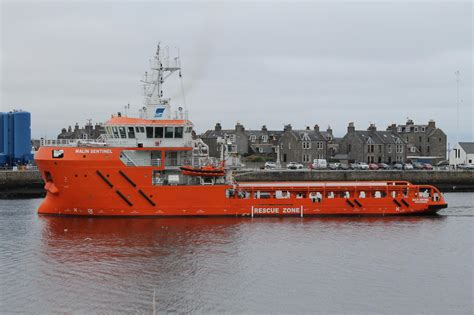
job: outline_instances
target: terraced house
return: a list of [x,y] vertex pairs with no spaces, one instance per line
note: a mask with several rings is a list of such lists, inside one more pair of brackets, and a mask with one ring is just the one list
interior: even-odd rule
[[279,140],[280,162],[286,163],[291,162],[296,162],[304,164],[302,165],[307,165],[315,159],[327,159],[328,145],[328,139],[332,139],[332,130],[325,131],[330,134],[323,135],[317,124],[313,128],[307,127],[303,130],[293,130],[291,125],[285,125],[284,131]]
[[220,157],[219,148],[217,144],[217,140],[219,137],[223,139],[227,138],[232,144],[232,151],[242,156],[253,155],[259,155],[274,160],[276,159],[276,152],[279,138],[284,131],[268,130],[265,125],[259,130],[246,130],[242,124],[238,123],[236,124],[234,129],[222,129],[221,123],[216,123],[214,130],[208,130],[199,137],[209,146],[209,156]]
[[390,131],[378,131],[375,124],[371,124],[367,130],[356,130],[353,121],[348,126],[346,135],[341,140],[339,144],[339,156],[344,156],[344,160],[351,162],[382,163],[404,162],[406,159],[406,142],[399,136],[397,134]]
[[387,130],[401,137],[407,144],[407,159],[414,160],[421,160],[432,163],[436,163],[443,160],[446,160],[447,152],[447,135],[439,128],[437,128],[434,120],[430,120],[427,124],[414,124],[413,120],[408,119],[405,125],[399,125],[393,124],[388,126]]

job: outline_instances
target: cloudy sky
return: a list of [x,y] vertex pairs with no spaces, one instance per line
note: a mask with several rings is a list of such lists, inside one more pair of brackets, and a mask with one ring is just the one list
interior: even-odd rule
[[[139,82],[159,41],[173,51],[178,46],[182,61],[186,104],[198,132],[211,128],[220,121],[224,128],[232,128],[238,120],[249,129],[258,129],[264,124],[273,129],[282,129],[284,124],[291,123],[295,129],[318,123],[324,129],[330,124],[337,136],[344,136],[348,121],[354,121],[358,129],[366,129],[370,122],[383,129],[392,122],[403,123],[409,117],[417,123],[427,123],[431,118],[448,133],[450,143],[456,140],[456,69],[461,71],[459,140],[473,141],[472,69],[473,57],[473,8],[471,2],[298,2],[131,2],[93,1],[83,2],[41,1],[31,2],[1,0],[1,111],[19,108],[32,112],[32,131],[34,137],[55,137],[62,127],[78,122],[82,125],[90,118],[95,122],[102,122],[130,102],[130,115],[142,105],[142,92]],[[179,79],[174,79],[165,86],[165,95],[172,96],[175,107],[184,104]]]

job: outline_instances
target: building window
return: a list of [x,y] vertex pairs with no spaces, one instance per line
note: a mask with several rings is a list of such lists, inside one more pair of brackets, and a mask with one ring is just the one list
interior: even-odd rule
[[398,131],[400,134],[403,130],[402,127],[398,127]]
[[311,143],[309,142],[304,141],[303,143],[302,141],[302,148],[305,149],[310,149],[311,147]]
[[414,127],[414,132],[418,132],[418,127]]
[[401,145],[397,145],[396,148],[396,153],[403,153],[403,146]]
[[390,153],[392,152],[391,145],[387,145],[387,152]]
[[324,159],[324,155],[322,154],[318,154],[318,159]]
[[439,141],[440,142],[442,142],[442,138],[440,136]]
[[430,153],[430,146],[427,146],[427,153]]
[[250,137],[250,141],[253,142],[257,141],[256,140],[256,136],[255,135],[251,135]]
[[317,148],[319,149],[323,149],[323,142],[321,141],[317,143]]
[[308,154],[304,154],[303,157],[303,162],[309,162],[310,160],[310,156]]
[[265,143],[268,142],[268,135],[262,135],[262,139],[261,137],[262,141],[263,142]]
[[411,128],[409,126],[405,128],[407,129],[405,130],[407,133],[410,132]]
[[374,145],[373,144],[369,144],[367,150],[368,153],[374,153]]
[[425,132],[425,127],[421,127],[421,132]]
[[382,145],[378,145],[378,153],[380,153],[381,155],[382,151]]
[[229,140],[233,143],[236,142],[236,135],[235,134],[231,134],[227,136],[229,136]]
[[288,145],[288,149],[291,150],[291,142],[289,142]]

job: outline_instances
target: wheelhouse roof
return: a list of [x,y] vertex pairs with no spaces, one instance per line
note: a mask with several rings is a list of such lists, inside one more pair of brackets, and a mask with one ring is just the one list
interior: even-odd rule
[[114,116],[106,122],[105,125],[141,125],[145,126],[146,125],[166,126],[177,125],[192,125],[191,121],[187,120],[154,120],[138,118],[124,117]]

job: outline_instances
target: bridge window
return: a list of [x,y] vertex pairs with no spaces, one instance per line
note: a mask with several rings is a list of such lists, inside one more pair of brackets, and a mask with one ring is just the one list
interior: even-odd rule
[[154,134],[155,138],[163,138],[163,127],[155,127]]
[[132,139],[135,138],[135,134],[134,129],[133,127],[128,127],[128,137]]
[[175,127],[175,138],[183,138],[183,127]]
[[125,127],[119,127],[120,138],[126,138],[126,132]]
[[165,138],[173,138],[174,128],[175,127],[165,127]]
[[153,127],[146,127],[146,134],[147,138],[153,138]]
[[118,129],[118,128],[114,126],[113,128],[113,132],[114,138],[119,138]]

